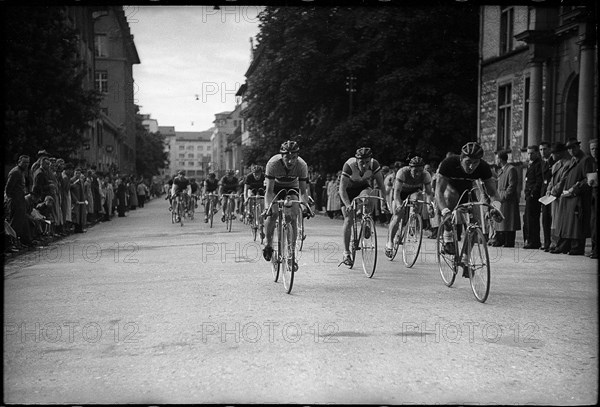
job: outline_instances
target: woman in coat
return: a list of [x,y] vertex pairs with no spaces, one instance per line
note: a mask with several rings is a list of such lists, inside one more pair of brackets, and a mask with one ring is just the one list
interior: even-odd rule
[[498,166],[498,184],[497,188],[500,199],[501,206],[500,210],[504,216],[504,220],[495,225],[496,234],[495,241],[492,246],[514,247],[515,243],[516,231],[521,229],[519,205],[518,180],[519,176],[517,168],[508,163],[508,155],[506,151],[501,151],[496,153],[496,163]]

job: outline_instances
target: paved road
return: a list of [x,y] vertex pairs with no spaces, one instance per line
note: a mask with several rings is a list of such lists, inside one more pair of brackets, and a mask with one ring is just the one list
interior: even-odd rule
[[[124,217],[92,227],[87,234],[70,236],[44,250],[29,253],[5,264],[4,319],[4,402],[9,403],[351,403],[389,404],[406,403],[589,404],[597,402],[598,356],[597,260],[516,249],[492,250],[493,276],[490,298],[485,304],[476,303],[466,279],[458,278],[454,288],[444,287],[435,264],[433,240],[425,240],[422,258],[413,269],[406,269],[398,259],[391,263],[380,254],[378,270],[371,280],[359,270],[336,266],[341,258],[340,235],[341,221],[319,216],[306,226],[309,234],[292,294],[285,294],[281,283],[273,283],[267,263],[262,260],[259,245],[250,241],[250,234],[238,221],[230,234],[219,221],[212,230],[199,221],[180,227],[172,225],[163,199],[158,199]],[[379,228],[380,244],[386,230]]]

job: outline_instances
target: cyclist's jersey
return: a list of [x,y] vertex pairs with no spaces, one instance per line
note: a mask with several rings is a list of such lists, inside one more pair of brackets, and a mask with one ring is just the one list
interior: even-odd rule
[[395,177],[397,181],[402,183],[402,192],[405,193],[405,192],[410,194],[423,189],[424,185],[431,184],[431,178],[430,174],[426,171],[422,171],[421,177],[414,178],[411,173],[411,166],[405,166],[400,169],[397,173]]
[[219,183],[223,188],[222,193],[224,194],[237,193],[238,189],[238,181],[237,177],[233,177],[229,178],[227,176],[223,176]]
[[481,160],[479,165],[471,174],[467,174],[463,169],[460,162],[460,156],[452,156],[443,160],[440,165],[438,172],[441,176],[448,178],[448,183],[457,190],[461,194],[472,187],[473,181],[479,179],[483,181],[490,179],[493,175],[489,164],[483,160]]
[[349,158],[343,166],[342,173],[342,177],[348,178],[348,184],[347,189],[365,188],[371,186],[370,181],[374,179],[377,173],[381,172],[381,167],[376,159],[371,159],[364,173],[359,170],[357,159],[354,157]]
[[183,177],[184,178],[176,178],[173,180],[173,184],[175,192],[176,193],[186,190],[189,184],[189,182],[187,178]]
[[205,193],[215,192],[217,189],[219,185],[219,181],[216,178],[212,179],[209,178],[205,180]]
[[193,194],[197,194],[199,190],[199,185],[195,182],[191,183],[190,182],[191,192]]
[[246,177],[245,181],[245,185],[248,185],[248,187],[252,192],[256,194],[257,193],[259,189],[264,189],[265,177],[264,173],[261,173],[260,177],[258,179],[254,177],[256,176],[252,173]]
[[292,188],[299,189],[299,181],[303,181],[308,182],[308,167],[305,161],[300,157],[298,157],[294,165],[289,169],[286,168],[281,157],[281,154],[277,154],[270,158],[266,165],[265,178],[275,181],[275,188],[283,188],[287,189]]

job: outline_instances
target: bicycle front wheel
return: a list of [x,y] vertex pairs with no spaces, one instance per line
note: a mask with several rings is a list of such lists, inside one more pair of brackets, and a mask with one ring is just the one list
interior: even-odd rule
[[210,199],[209,203],[209,207],[208,211],[209,223],[211,229],[213,226],[214,208],[214,203],[212,199]]
[[377,241],[375,225],[374,221],[369,217],[362,220],[362,224],[360,236],[360,248],[362,257],[363,269],[366,276],[370,278],[373,276],[376,268],[377,258]]
[[292,235],[293,231],[290,224],[285,224],[282,228],[282,245],[281,266],[283,283],[285,291],[289,294],[291,292],[294,280],[294,266],[296,261],[295,254],[295,247],[293,244]]
[[453,237],[451,244],[453,249],[453,253],[447,251],[445,246],[443,237],[444,233],[444,227],[450,222],[450,218],[444,223],[439,225],[437,239],[436,238],[437,245],[436,252],[439,269],[444,284],[451,288],[455,280],[457,271],[457,265],[455,260],[455,256],[458,252],[457,236],[456,231],[453,227],[452,231]]
[[352,269],[353,266],[356,259],[356,252],[359,247],[358,235],[356,222],[354,220],[351,225],[350,236],[350,242],[349,246],[351,259],[352,261],[352,265],[348,268]]
[[298,252],[302,251],[303,246],[303,242],[305,238],[304,229],[304,217],[300,213],[297,220],[297,230],[296,247]]
[[228,204],[228,208],[226,218],[226,228],[228,232],[231,232],[232,226],[232,222],[234,214],[232,206],[232,198],[230,198]]
[[481,228],[474,228],[469,235],[469,250],[468,262],[470,282],[472,290],[477,300],[482,303],[486,301],[489,295],[490,283],[490,266],[487,242]]
[[411,268],[415,263],[419,254],[422,241],[422,219],[418,214],[412,213],[409,218],[404,235],[403,245],[402,246],[403,260],[407,268]]
[[183,204],[180,202],[178,205],[178,214],[180,225],[181,226],[183,226],[184,220],[183,222],[184,212]]

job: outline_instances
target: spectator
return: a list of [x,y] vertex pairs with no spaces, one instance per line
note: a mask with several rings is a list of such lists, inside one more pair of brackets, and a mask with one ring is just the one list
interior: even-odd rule
[[598,197],[598,151],[597,153],[598,144],[598,140],[592,140],[589,146],[590,150],[590,154],[594,161],[593,173],[596,174],[594,179],[594,175],[590,176],[588,180],[588,184],[591,189],[591,197],[592,201],[591,214],[591,251],[587,256],[593,259],[597,259],[597,223]]
[[55,206],[54,198],[49,195],[44,198],[44,201],[38,204],[35,209],[40,213],[49,224],[49,227],[46,234],[50,236],[54,236],[55,235],[54,231],[54,227],[56,222],[54,210]]
[[71,228],[73,222],[72,217],[72,202],[70,190],[71,183],[71,179],[73,176],[73,165],[70,163],[66,163],[61,174],[61,180],[62,209],[65,219],[65,227],[64,232],[69,232]]
[[96,166],[91,166],[91,188],[93,199],[93,217],[95,221],[100,220],[100,213],[102,212],[102,208],[98,175],[96,170]]
[[341,199],[339,195],[339,185],[341,177],[341,171],[339,171],[337,177],[332,175],[330,181],[327,186],[328,195],[327,202],[327,213],[330,219],[338,216],[338,214],[341,210]]
[[[564,177],[564,173],[570,162],[570,157],[567,151],[565,143],[559,142],[555,142],[552,147],[551,153],[555,162],[551,169],[551,177],[546,192],[546,196],[554,196],[555,198],[559,198],[562,192],[562,188]],[[551,215],[552,219],[551,224],[551,244],[548,251],[554,253],[557,245],[558,239],[556,232],[559,219],[558,210],[558,199],[550,203],[551,209]]]
[[73,176],[70,181],[70,188],[72,205],[73,211],[72,216],[72,220],[74,224],[74,233],[85,233],[85,228],[87,216],[87,206],[84,182],[85,184],[85,177],[82,173],[81,168],[76,168]]
[[88,170],[84,177],[84,183],[85,199],[87,203],[87,209],[86,207],[87,212],[86,216],[87,222],[91,224],[95,222],[96,218],[95,219],[94,209],[95,205],[94,200],[94,196],[92,188],[92,171]]
[[4,204],[6,219],[9,225],[14,231],[17,237],[23,245],[31,247],[38,243],[33,241],[31,232],[27,220],[25,203],[26,187],[25,175],[30,163],[30,157],[26,155],[21,155],[16,166],[10,170],[5,186],[4,197]]
[[316,210],[320,212],[323,210],[323,195],[325,184],[325,180],[324,175],[319,172],[316,179],[315,184],[315,200]]
[[566,252],[570,255],[584,255],[585,239],[591,235],[589,220],[591,216],[591,192],[587,182],[587,173],[593,172],[594,165],[592,157],[585,154],[580,148],[580,142],[575,138],[570,138],[566,145],[568,151],[572,158],[564,173],[564,183],[562,187],[563,191],[560,196],[558,209],[559,217],[557,232],[559,239],[555,252]]
[[143,209],[145,201],[146,200],[146,196],[149,192],[148,188],[141,179],[137,186],[137,195],[139,207]]
[[525,243],[523,249],[538,249],[541,247],[540,234],[540,219],[541,205],[540,200],[543,182],[542,167],[538,146],[536,145],[527,146],[528,164],[526,172],[524,192],[525,196],[525,212],[523,218],[523,235]]
[[117,179],[117,191],[116,195],[117,199],[117,205],[118,217],[125,217],[127,194],[127,188],[126,181],[127,183],[126,177],[121,177],[123,178]]
[[501,206],[500,210],[504,216],[504,220],[495,225],[496,234],[494,243],[491,245],[497,247],[502,246],[511,248],[515,246],[516,231],[521,229],[519,205],[518,180],[519,177],[517,168],[508,163],[508,153],[505,151],[500,151],[496,153],[496,163],[498,167],[498,194],[500,197]]
[[132,210],[136,210],[137,206],[138,206],[137,191],[135,183],[132,177],[128,177],[126,184],[128,197],[129,197],[129,209]]
[[[539,144],[539,149],[541,156],[543,182],[542,191],[543,195],[546,191],[552,175],[551,170],[555,162],[551,152],[551,150],[549,142],[543,142]],[[543,246],[539,248],[547,252],[551,244],[551,224],[552,222],[551,205],[541,205],[542,222]]]

